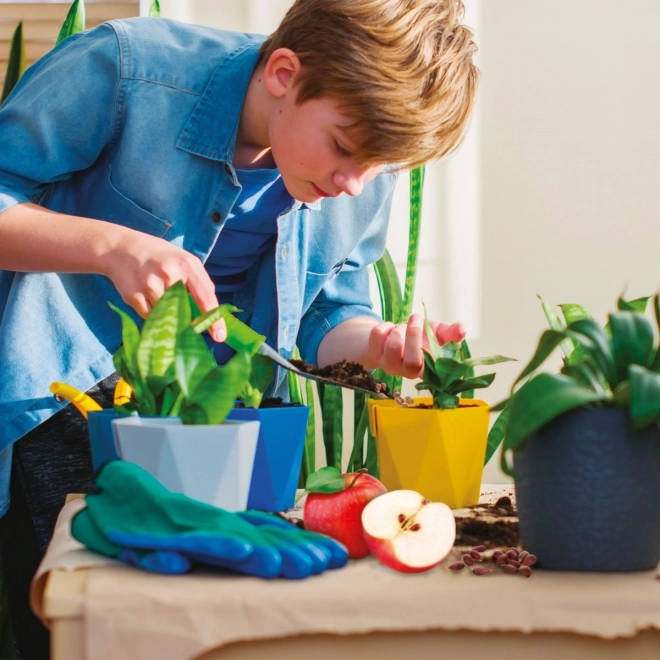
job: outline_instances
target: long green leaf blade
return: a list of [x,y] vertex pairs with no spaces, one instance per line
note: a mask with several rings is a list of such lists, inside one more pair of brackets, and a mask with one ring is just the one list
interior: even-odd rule
[[593,318],[590,312],[583,306],[576,304],[561,304],[559,306],[563,313],[566,324],[569,325],[574,322],[580,320],[591,319]]
[[160,17],[161,15],[161,9],[159,0],[153,0],[153,2],[150,8],[148,16],[151,17]]
[[508,407],[505,407],[499,415],[490,430],[488,436],[484,465],[486,465],[495,453],[501,444],[504,438],[505,432],[509,417],[510,412]]
[[86,13],[84,0],[74,0],[68,12],[56,41],[57,46],[65,39],[73,35],[85,30],[86,20]]
[[323,433],[327,465],[342,470],[343,430],[343,389],[339,387],[329,386],[323,386],[318,389],[322,404]]
[[571,356],[570,364],[577,364],[576,359],[579,355],[581,362],[586,353],[601,372],[604,379],[613,390],[619,381],[617,377],[615,361],[612,344],[607,334],[594,319],[580,319],[568,324],[567,333],[574,341],[578,347]]
[[403,317],[403,302],[400,283],[396,269],[390,253],[386,250],[382,256],[374,265],[375,273],[380,295],[381,311],[383,320],[391,322],[395,324],[399,323]]
[[406,321],[411,314],[414,296],[415,283],[416,279],[421,228],[422,204],[425,169],[423,165],[410,171],[410,211],[409,234],[408,250],[404,286],[403,299],[400,322]]
[[2,95],[0,99],[0,104],[4,102],[11,92],[23,74],[26,68],[26,63],[25,44],[23,34],[23,24],[21,20],[16,28],[13,34],[10,46],[9,56]]
[[627,302],[621,295],[617,301],[617,309],[620,311],[624,311],[635,312],[643,314],[646,310],[650,296],[638,298]]
[[[562,332],[565,329],[566,325],[560,318],[551,305],[548,304],[538,293],[537,296],[541,302],[545,316],[551,329]],[[570,356],[574,348],[573,343],[569,340],[564,340],[560,345],[562,351],[566,357]]]
[[190,397],[195,391],[206,376],[216,365],[215,359],[203,338],[195,332],[192,328],[188,327],[178,334],[176,345],[175,372],[177,380],[186,397]]
[[558,331],[550,329],[543,332],[540,338],[535,352],[530,361],[517,378],[514,383],[514,387],[519,382],[532,373],[544,362],[567,335],[565,331]]

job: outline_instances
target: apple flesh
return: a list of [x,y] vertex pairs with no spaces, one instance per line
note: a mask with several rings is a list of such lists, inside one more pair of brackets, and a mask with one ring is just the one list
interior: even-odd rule
[[411,573],[427,571],[440,563],[448,555],[454,544],[456,532],[455,519],[451,510],[446,504],[429,502],[419,493],[409,490],[400,490],[387,493],[369,503],[362,512],[362,521],[366,543],[372,554],[383,564],[397,571]]
[[324,534],[340,542],[347,548],[350,558],[356,559],[365,557],[370,553],[362,530],[362,512],[368,503],[387,492],[385,486],[377,479],[365,473],[349,473],[343,475],[345,482],[344,489],[334,493],[309,492],[307,496],[303,512],[304,527],[308,530]]

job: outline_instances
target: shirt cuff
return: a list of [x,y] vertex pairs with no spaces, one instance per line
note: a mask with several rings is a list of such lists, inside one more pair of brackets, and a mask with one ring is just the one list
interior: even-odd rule
[[9,208],[18,204],[30,202],[28,197],[4,187],[0,186],[0,213]]
[[308,363],[316,365],[318,361],[318,351],[321,341],[331,330],[347,320],[357,317],[370,317],[382,323],[382,318],[369,307],[361,305],[340,305],[324,310],[312,309],[305,317],[298,335],[298,346],[303,360]]

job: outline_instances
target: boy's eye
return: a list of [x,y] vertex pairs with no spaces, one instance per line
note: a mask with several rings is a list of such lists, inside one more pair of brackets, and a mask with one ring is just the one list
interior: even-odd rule
[[345,156],[349,156],[351,155],[350,151],[343,147],[337,140],[333,140],[335,149],[340,155]]

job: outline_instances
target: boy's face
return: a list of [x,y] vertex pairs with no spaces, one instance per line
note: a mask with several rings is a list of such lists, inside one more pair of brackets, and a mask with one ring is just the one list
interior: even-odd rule
[[360,194],[365,184],[377,176],[383,169],[385,165],[366,165],[358,163],[352,154],[353,145],[348,130],[354,121],[339,110],[338,103],[328,98],[314,99],[298,105],[295,101],[295,88],[279,99],[277,111],[272,114],[268,128],[272,155],[288,191],[294,198],[302,202],[315,202],[324,197],[334,197],[344,193],[354,196]]

